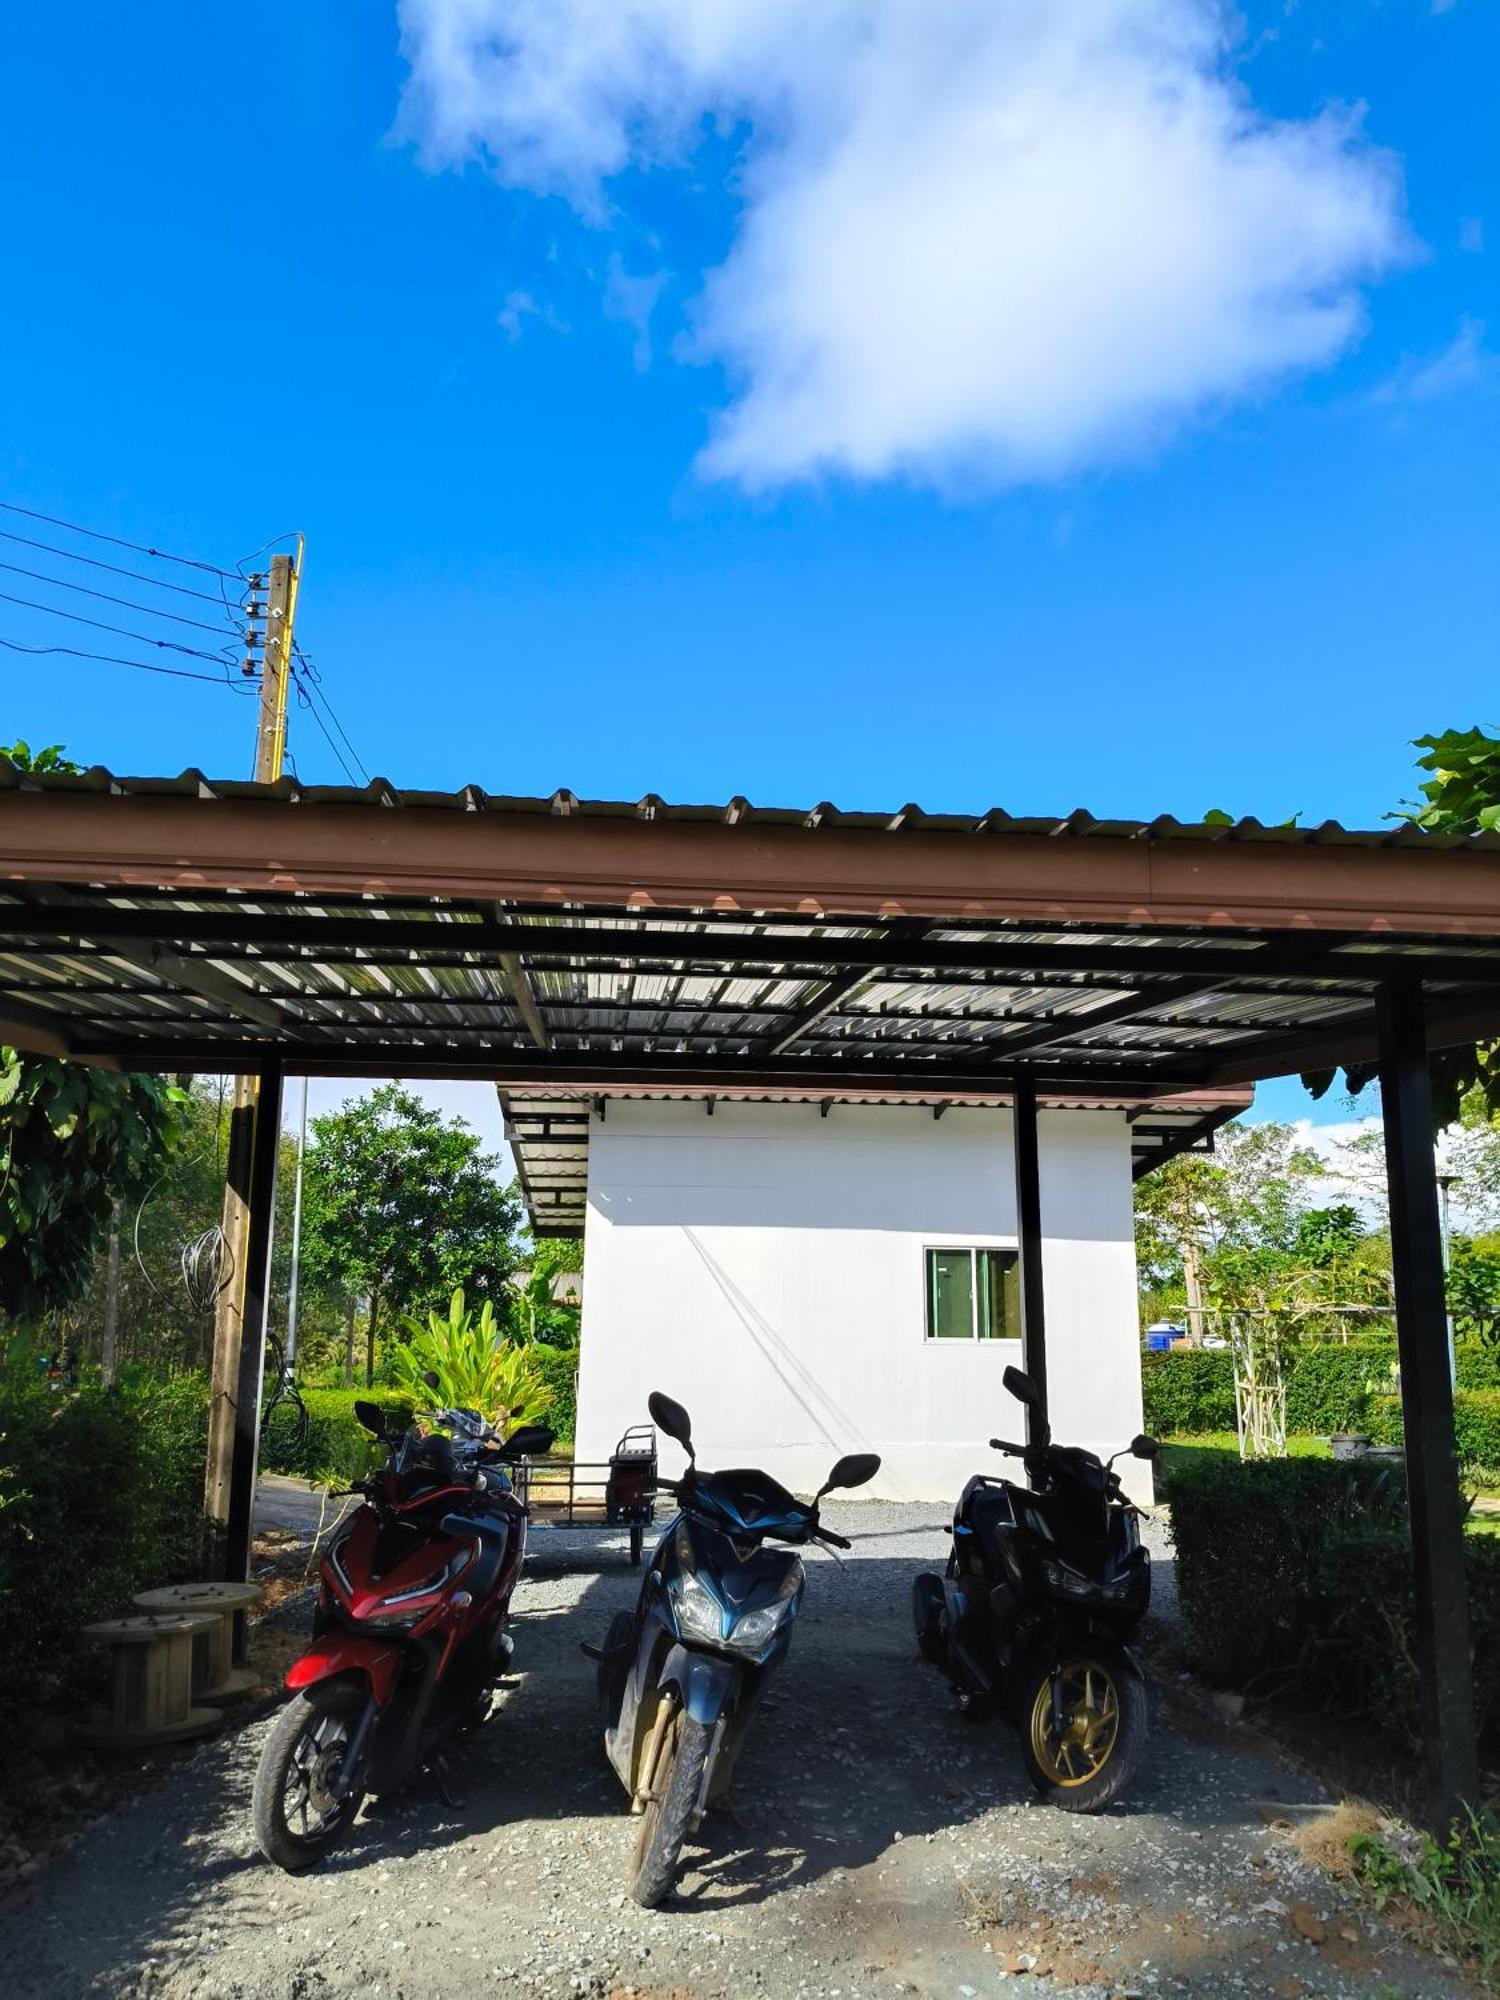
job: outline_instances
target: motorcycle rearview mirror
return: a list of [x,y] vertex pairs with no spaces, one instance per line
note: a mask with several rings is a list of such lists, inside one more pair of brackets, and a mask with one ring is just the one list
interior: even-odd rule
[[648,1408],[651,1418],[658,1428],[681,1445],[692,1460],[695,1456],[691,1435],[691,1421],[686,1408],[662,1392],[652,1391],[648,1398]]
[[430,1369],[423,1372],[421,1380],[428,1388],[436,1393],[441,1387],[440,1377],[436,1371]]
[[868,1483],[880,1469],[881,1461],[879,1455],[871,1453],[845,1455],[838,1460],[815,1497],[820,1498],[830,1490],[854,1488]]
[[1161,1449],[1158,1441],[1144,1434],[1138,1434],[1132,1441],[1129,1447],[1130,1454],[1135,1458],[1147,1461],[1155,1461],[1158,1457]]
[[522,1425],[510,1434],[505,1441],[504,1450],[506,1456],[517,1458],[525,1457],[532,1458],[543,1456],[550,1450],[555,1440],[555,1431],[544,1425]]
[[354,1401],[353,1410],[357,1422],[372,1435],[382,1440],[386,1437],[384,1413],[379,1406],[363,1399]]
[[1028,1374],[1013,1365],[1006,1365],[1002,1378],[1004,1386],[1014,1397],[1029,1409],[1036,1410],[1040,1408],[1040,1399],[1036,1386]]

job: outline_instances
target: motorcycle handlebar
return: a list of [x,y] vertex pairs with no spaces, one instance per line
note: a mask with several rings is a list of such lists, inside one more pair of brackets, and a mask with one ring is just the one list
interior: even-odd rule
[[1024,1457],[1028,1448],[1026,1446],[1010,1442],[997,1438],[993,1438],[989,1441],[990,1447],[1007,1455],[1019,1457]]
[[812,1530],[814,1538],[844,1549],[852,1549],[852,1543],[849,1539],[819,1525]]

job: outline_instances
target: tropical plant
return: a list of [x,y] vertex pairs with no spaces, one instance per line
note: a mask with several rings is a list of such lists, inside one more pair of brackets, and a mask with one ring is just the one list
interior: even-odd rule
[[1500,1347],[1500,1254],[1461,1239],[1454,1246],[1448,1281],[1448,1302],[1456,1331],[1461,1335],[1472,1335],[1489,1347]]
[[27,1321],[68,1304],[88,1285],[95,1248],[106,1233],[116,1195],[140,1188],[179,1141],[187,1095],[161,1078],[115,1074],[0,1046],[0,1316]]
[[[475,1410],[498,1428],[537,1420],[552,1403],[552,1391],[523,1348],[500,1339],[492,1302],[486,1298],[477,1314],[467,1305],[462,1288],[453,1291],[446,1314],[431,1311],[424,1321],[409,1317],[403,1321],[407,1337],[394,1348],[395,1381],[421,1405]],[[425,1379],[429,1372],[438,1377],[435,1389]]]

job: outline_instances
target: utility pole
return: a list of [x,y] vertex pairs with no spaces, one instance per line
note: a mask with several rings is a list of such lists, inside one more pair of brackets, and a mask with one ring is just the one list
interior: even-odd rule
[[[222,1222],[225,1277],[217,1300],[205,1496],[208,1575],[238,1582],[247,1579],[259,1423],[260,1373],[263,1360],[270,1249],[270,1215],[252,1215],[252,1192],[257,1206],[274,1201],[275,1144],[279,1138],[280,1074],[263,1108],[260,1076],[237,1077],[230,1128]],[[275,555],[270,570],[263,639],[254,628],[261,608],[252,600],[248,613],[246,672],[254,672],[253,648],[261,646],[261,680],[253,779],[271,785],[282,776],[302,545],[299,536],[297,556]],[[260,1131],[262,1108],[278,1122],[275,1134]]]

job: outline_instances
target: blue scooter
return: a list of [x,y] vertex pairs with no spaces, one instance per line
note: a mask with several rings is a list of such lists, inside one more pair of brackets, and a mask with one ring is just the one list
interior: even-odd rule
[[680,1507],[653,1554],[635,1610],[615,1615],[602,1648],[583,1649],[596,1660],[607,1753],[641,1820],[631,1868],[632,1894],[644,1907],[655,1907],[670,1893],[678,1873],[682,1846],[708,1806],[723,1798],[764,1686],[786,1652],[804,1589],[804,1566],[796,1554],[763,1546],[767,1541],[852,1545],[819,1523],[818,1503],[831,1489],[863,1486],[879,1471],[879,1456],[859,1453],[841,1458],[812,1502],[802,1502],[766,1474],[750,1468],[708,1473],[697,1470],[687,1410],[656,1391],[648,1399],[653,1422],[688,1451],[689,1467],[680,1482],[661,1482]]

